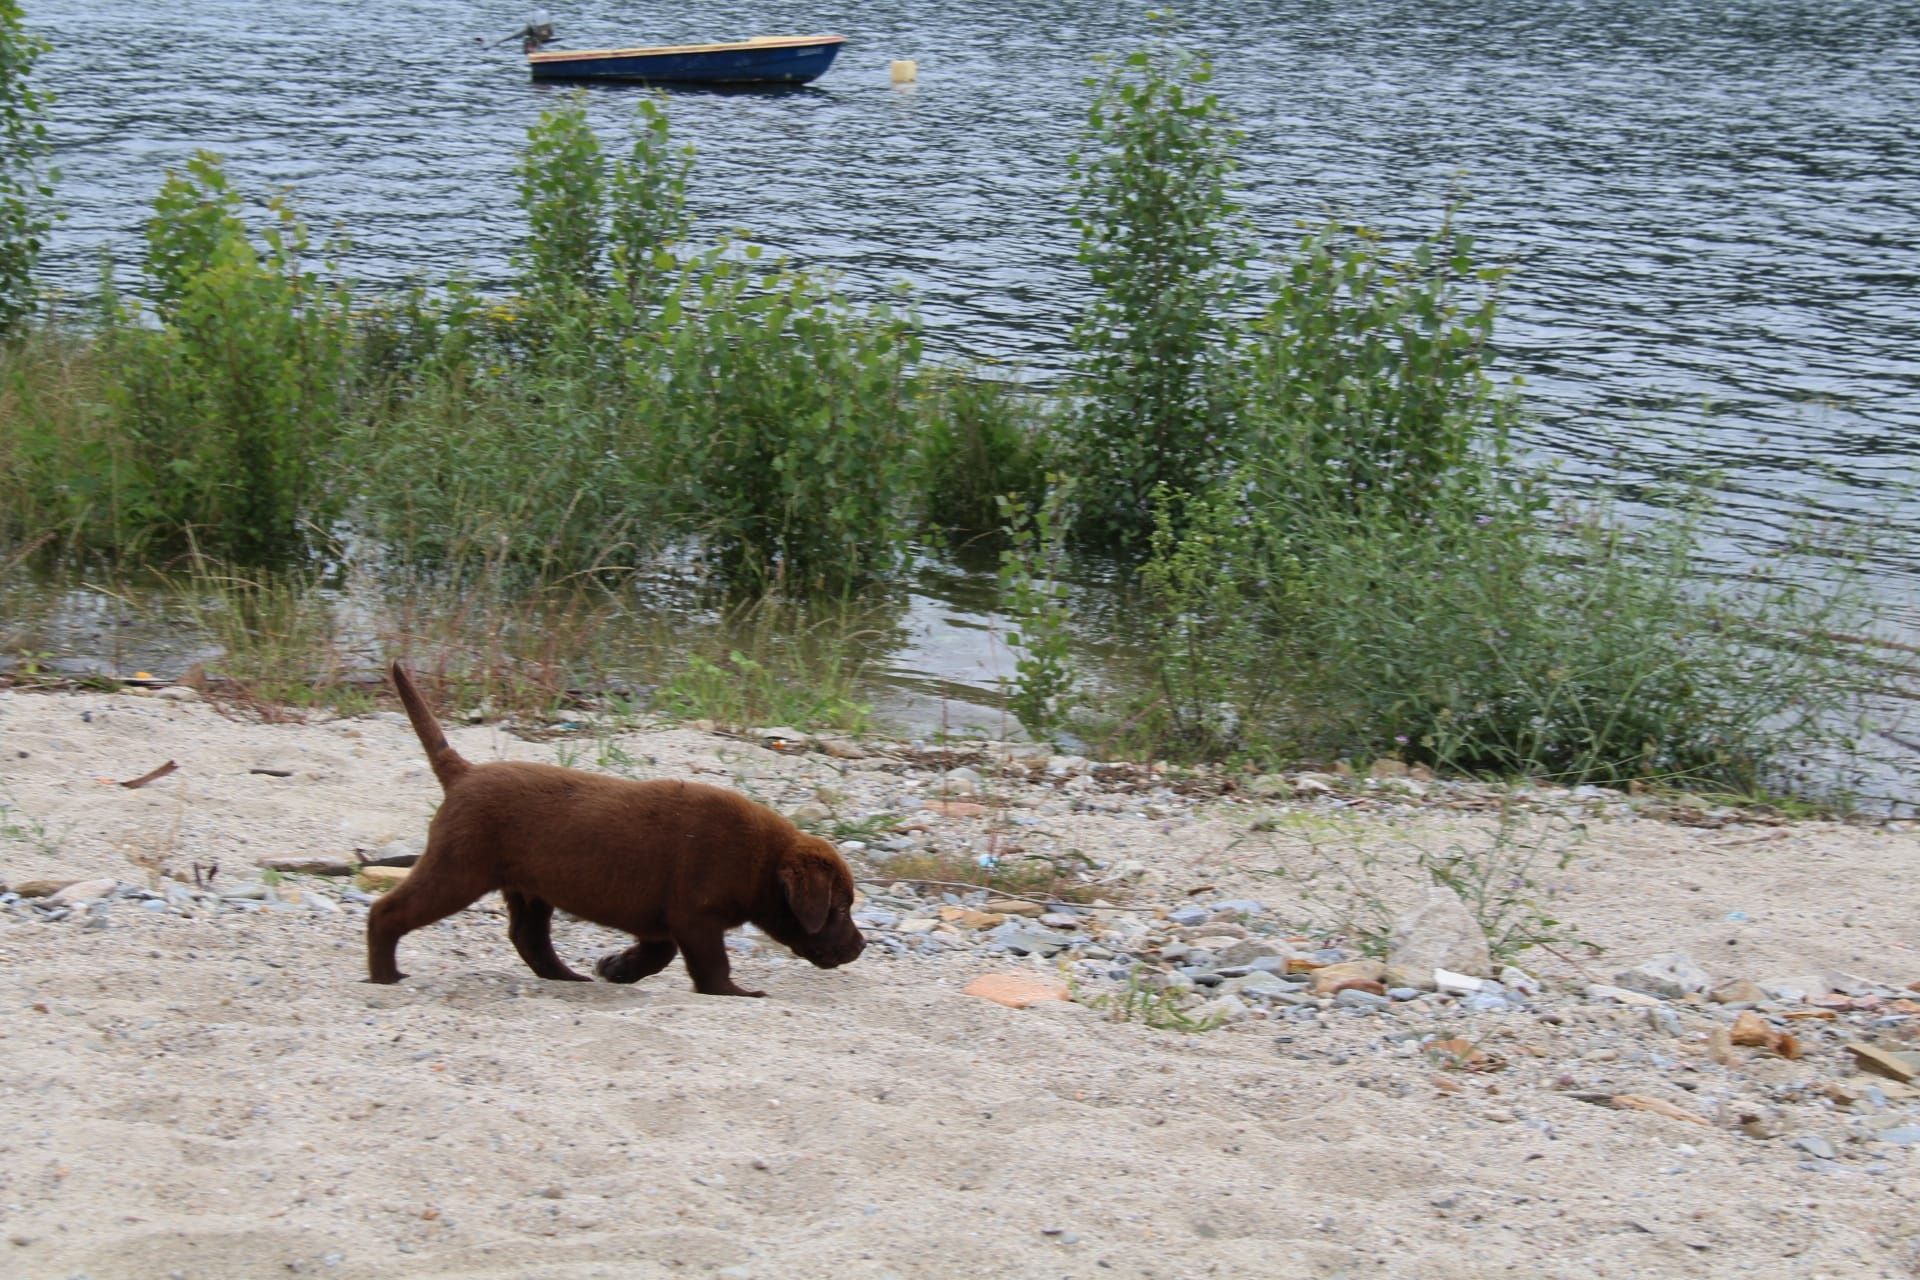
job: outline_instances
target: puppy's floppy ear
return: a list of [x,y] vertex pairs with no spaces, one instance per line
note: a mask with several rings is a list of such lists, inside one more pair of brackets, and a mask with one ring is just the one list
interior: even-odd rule
[[802,928],[809,933],[818,932],[825,924],[831,907],[832,881],[829,869],[817,859],[795,849],[788,853],[783,860],[779,874],[789,906]]

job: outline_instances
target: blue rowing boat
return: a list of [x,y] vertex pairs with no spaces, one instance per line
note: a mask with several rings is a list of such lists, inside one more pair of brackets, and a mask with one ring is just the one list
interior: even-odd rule
[[761,37],[740,42],[603,50],[528,52],[527,57],[533,80],[603,81],[729,85],[776,84],[806,84],[827,72],[845,39],[839,35]]

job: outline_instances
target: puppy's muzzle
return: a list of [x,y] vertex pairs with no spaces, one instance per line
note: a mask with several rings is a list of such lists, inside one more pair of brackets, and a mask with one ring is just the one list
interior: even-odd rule
[[861,955],[866,946],[866,940],[858,929],[849,924],[843,929],[832,929],[809,938],[802,956],[818,968],[831,969],[850,963]]

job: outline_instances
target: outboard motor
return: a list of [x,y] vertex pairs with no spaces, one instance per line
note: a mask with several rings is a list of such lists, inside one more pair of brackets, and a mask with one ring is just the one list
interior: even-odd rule
[[544,45],[554,39],[555,31],[549,14],[544,8],[535,11],[525,27],[512,38],[520,38],[524,52],[530,54],[538,51]]

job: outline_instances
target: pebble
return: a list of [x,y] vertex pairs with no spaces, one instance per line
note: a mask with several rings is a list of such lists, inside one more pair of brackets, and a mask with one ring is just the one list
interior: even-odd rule
[[1406,1002],[1416,999],[1422,994],[1419,989],[1411,987],[1393,987],[1388,990],[1387,994],[1390,999],[1396,1002]]
[[1185,927],[1197,926],[1207,922],[1211,913],[1204,908],[1197,906],[1184,906],[1170,911],[1168,918],[1173,924]]
[[1514,1007],[1503,994],[1491,992],[1478,992],[1464,998],[1461,1002],[1461,1007],[1471,1012],[1508,1012]]
[[1912,1146],[1920,1143],[1920,1125],[1908,1124],[1889,1129],[1881,1130],[1876,1136],[1876,1141],[1902,1146]]

